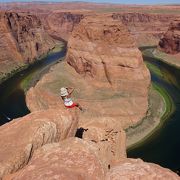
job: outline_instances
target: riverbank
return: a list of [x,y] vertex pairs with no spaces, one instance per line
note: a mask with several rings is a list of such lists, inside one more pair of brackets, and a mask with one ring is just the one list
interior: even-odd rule
[[157,49],[156,49],[152,52],[154,56],[154,57],[159,59],[159,60],[164,62],[168,64],[177,68],[180,68],[180,53],[173,55],[168,54],[161,51]]
[[[157,129],[162,127],[163,123],[174,111],[175,107],[172,99],[168,94],[168,92],[156,83],[152,83],[149,94],[149,108],[146,117],[142,119],[139,123],[134,126],[127,129],[126,128],[127,138],[127,148],[132,148],[141,144],[154,133]],[[151,73],[155,74],[158,78],[163,78],[163,73],[160,68],[151,63],[147,61],[146,60],[146,64]],[[154,47],[142,51],[143,55],[145,56],[144,58],[148,57],[152,57],[155,58],[153,54],[154,48]]]
[[[46,67],[40,68],[42,69],[37,72],[33,72],[29,74],[29,75],[24,78],[20,85],[22,89],[26,92],[30,87],[34,87],[39,80],[41,79],[44,74],[48,73],[50,66],[44,66]],[[42,60],[45,59],[48,55],[52,55],[59,52],[63,51],[64,47],[64,43],[62,42],[63,43],[56,44],[56,45],[52,50],[48,52],[48,54],[41,59],[40,60],[40,61],[44,61]],[[59,60],[51,63],[51,67],[54,64],[58,63],[61,58]]]
[[164,121],[172,114],[174,110],[174,106],[172,100],[168,94],[164,89],[157,85],[158,84],[153,83],[150,89],[149,98],[149,108],[146,117],[142,119],[142,121],[135,125],[136,126],[131,127],[126,130],[127,140],[127,148],[129,149],[142,143],[156,131],[157,129],[162,127]]
[[144,54],[157,59],[160,61],[164,62],[170,65],[180,69],[180,53],[172,55],[173,54],[168,54],[161,51],[153,46],[151,47],[153,48],[148,48],[148,50],[144,50],[143,53]]
[[[3,68],[3,69],[0,73],[0,84],[12,77],[16,74],[27,69],[32,66],[33,66],[41,61],[43,61],[43,59],[47,57],[49,54],[57,52],[60,49],[58,48],[63,48],[64,44],[63,42],[59,42],[55,44],[55,46],[46,53],[37,58],[32,62],[28,64],[26,63],[20,62],[22,63],[15,63],[14,66],[8,66],[8,70],[7,68]],[[4,69],[4,73],[3,71]]]
[[17,73],[7,80],[0,84],[0,94],[2,95],[0,98],[0,125],[2,125],[6,123],[15,118],[21,117],[24,116],[29,113],[29,110],[27,106],[26,107],[25,96],[27,91],[30,87],[35,86],[37,82],[41,79],[44,74],[48,72],[50,67],[54,64],[62,60],[64,57],[66,53],[66,48],[65,48],[63,43],[60,43],[53,49],[49,52],[47,56],[33,64],[32,64],[27,68]]

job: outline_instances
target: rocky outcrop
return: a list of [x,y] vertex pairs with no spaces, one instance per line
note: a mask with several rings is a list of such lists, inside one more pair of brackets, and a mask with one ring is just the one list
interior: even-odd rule
[[8,180],[25,180],[23,179],[30,180],[35,179],[39,180],[46,179],[56,179],[71,180],[69,179],[78,180],[90,179],[97,180],[120,180],[118,179],[127,180],[137,180],[135,179],[144,180],[144,179],[151,180],[162,180],[167,179],[178,180],[179,178],[176,174],[167,169],[161,167],[157,165],[149,163],[146,163],[141,160],[129,159],[123,159],[115,165],[109,166],[108,170],[103,169],[103,164],[101,159],[98,153],[98,149],[95,145],[95,143],[84,141],[80,139],[70,138],[60,143],[57,143],[46,145],[36,151],[28,165],[17,173],[10,175],[3,179]]
[[[148,89],[150,82],[150,74],[143,62],[141,52],[136,48],[134,40],[125,26],[121,23],[105,16],[95,17],[97,18],[89,17],[84,18],[74,30],[68,44],[68,50],[66,59],[68,64],[73,67],[77,74],[73,74],[72,80],[80,76],[87,85],[83,86],[76,82],[81,93],[81,99],[90,111],[96,114],[98,113],[104,116],[117,117],[122,120],[122,126],[127,127],[139,121],[146,114],[148,103]],[[142,104],[140,110],[138,104]],[[68,72],[73,71],[68,68]]]
[[123,24],[116,21],[112,21],[111,17],[93,17],[89,16],[81,20],[80,24],[75,28],[69,41],[67,58],[66,59],[70,66],[65,62],[58,64],[50,70],[51,72],[43,77],[34,88],[31,88],[27,95],[26,101],[30,110],[33,111],[57,107],[60,109],[64,108],[59,96],[60,87],[74,86],[76,89],[73,95],[76,99],[87,111],[83,113],[79,113],[79,129],[77,135],[78,137],[95,142],[99,148],[101,156],[107,169],[107,164],[111,164],[121,158],[126,158],[126,140],[125,133],[123,129],[135,124],[141,120],[146,114],[148,106],[148,88],[150,81],[150,77],[149,72],[144,64],[140,51],[135,47],[133,39]]
[[50,109],[45,111],[40,111],[32,113],[22,118],[17,119],[0,127],[0,147],[1,145],[0,152],[0,179],[5,175],[15,172],[20,169],[28,163],[32,156],[35,150],[44,145],[49,143],[58,142],[69,137],[73,137],[76,131],[78,122],[77,117],[73,115],[69,112],[57,109]]
[[31,161],[26,167],[12,176],[7,179],[27,179],[25,180],[34,179],[40,180],[45,179],[58,179],[69,180],[71,179],[76,180],[91,179],[96,180],[100,180],[104,179],[104,171],[102,167],[101,162],[96,154],[97,148],[91,143],[86,142],[80,139],[71,138],[73,139],[68,139],[59,144],[52,144],[44,146],[36,152]]
[[17,69],[24,65],[24,64],[28,64],[34,61],[42,55],[46,53],[51,49],[54,47],[54,40],[45,32],[41,22],[39,18],[36,16],[28,13],[6,12],[0,12],[0,21],[1,25],[0,30],[0,45],[1,49],[0,54],[0,66],[1,66],[0,70],[1,76],[5,76],[7,72],[11,72],[13,69]]
[[59,91],[62,86],[74,86],[76,89],[73,95],[74,95],[76,99],[87,111],[83,113],[79,113],[79,129],[77,135],[78,137],[95,142],[99,148],[101,157],[104,157],[103,161],[107,169],[107,164],[111,164],[121,158],[126,158],[126,137],[123,129],[135,124],[141,120],[146,114],[148,106],[148,88],[150,81],[150,75],[143,61],[140,51],[135,47],[133,38],[130,35],[125,26],[117,21],[112,21],[111,17],[105,17],[103,16],[98,18],[90,17],[85,17],[74,30],[68,44],[68,52],[66,60],[72,66],[70,66],[65,62],[58,64],[50,70],[51,72],[43,77],[39,83],[27,93],[26,101],[30,110],[33,111],[57,107],[63,109],[63,103],[60,98]]
[[47,31],[51,36],[57,39],[64,39],[66,42],[69,38],[70,33],[73,31],[74,26],[78,24],[84,17],[83,13],[74,12],[63,12],[55,11],[47,15],[45,19],[44,18],[42,15],[42,19],[44,19],[44,24]]
[[85,124],[83,124],[83,129],[79,129],[80,131],[85,130],[82,134],[82,138],[85,140],[89,141],[89,140],[95,143],[99,150],[99,155],[103,164],[104,169],[108,170],[108,166],[110,166],[121,159],[126,158],[126,135],[124,131],[121,126],[121,123],[116,119],[103,117],[99,118],[98,117],[94,118],[90,120]]
[[159,42],[159,48],[163,51],[167,53],[172,54],[180,53],[180,19],[178,20],[176,20],[171,23],[169,28],[167,32],[165,33],[163,37]]
[[107,174],[105,180],[120,180],[118,179],[127,180],[145,180],[143,179],[150,180],[176,180],[180,179],[178,175],[167,169],[163,168],[158,165],[151,163],[146,163],[139,159],[127,159],[119,163],[113,167],[111,169]]
[[144,45],[158,45],[158,43],[163,34],[166,32],[169,26],[170,22],[179,17],[180,17],[179,15],[166,14],[162,14],[134,13],[113,13],[112,17],[113,19],[117,19],[124,23],[127,26],[131,33],[135,38],[137,45],[141,46]]

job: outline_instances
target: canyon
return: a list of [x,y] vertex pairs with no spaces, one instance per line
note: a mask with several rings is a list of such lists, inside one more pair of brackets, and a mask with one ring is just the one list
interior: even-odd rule
[[180,15],[158,14],[137,13],[136,13],[115,13],[112,15],[113,19],[118,19],[124,23],[128,28],[135,39],[138,46],[158,45],[159,41],[164,34],[167,30],[168,29],[171,22],[180,17]]
[[[31,113],[21,118],[16,119],[0,127],[0,146],[2,147],[0,151],[0,178],[8,180],[13,179],[101,179],[109,180],[114,179],[180,179],[177,175],[171,171],[154,164],[144,162],[139,159],[128,159],[126,153],[126,136],[125,129],[138,123],[145,117],[148,109],[148,96],[150,84],[150,73],[143,61],[142,55],[136,44],[144,44],[146,37],[153,39],[152,43],[155,44],[165,30],[171,20],[170,16],[165,17],[167,21],[161,16],[128,13],[126,14],[97,14],[93,15],[88,12],[61,12],[57,11],[49,14],[30,15],[26,13],[14,12],[3,13],[2,20],[4,26],[1,27],[6,39],[10,41],[6,46],[2,43],[5,48],[3,52],[7,52],[7,48],[13,49],[12,52],[18,54],[11,57],[6,55],[4,59],[11,61],[31,62],[54,47],[55,43],[54,39],[62,39],[68,41],[67,49],[67,53],[65,61],[58,63],[50,69],[49,73],[45,74],[35,87],[31,87],[26,96],[26,102]],[[59,96],[59,91],[62,86],[66,87],[71,86],[75,87],[74,98],[86,109],[85,112],[80,112],[76,109],[66,109],[62,101]],[[153,27],[153,32],[150,32],[149,28],[155,20],[157,22]],[[159,30],[161,22],[165,25]],[[8,22],[4,23],[7,17]],[[146,22],[146,26],[141,26]],[[46,19],[42,20],[44,16]]]
[[167,5],[157,5],[155,6],[151,5],[147,6],[139,5],[126,5],[106,4],[86,3],[80,2],[74,3],[68,2],[70,3],[51,3],[47,4],[39,3],[34,4],[32,3],[18,3],[18,5],[15,3],[5,4],[1,4],[0,7],[1,9],[12,10],[20,11],[31,12],[39,16],[44,25],[48,31],[51,36],[52,33],[53,37],[65,39],[68,40],[69,35],[75,25],[78,24],[83,17],[90,14],[111,14],[113,19],[118,19],[124,23],[128,28],[135,39],[138,46],[154,45],[158,45],[159,40],[161,39],[164,33],[168,30],[170,23],[176,19],[180,19],[180,10],[179,6]]
[[[137,46],[154,45],[158,45],[159,41],[167,30],[168,30],[170,23],[176,19],[180,18],[180,14],[156,14],[136,12],[129,12],[119,13],[116,12],[112,13],[107,13],[107,14],[112,16],[112,19],[118,20],[127,26],[131,34],[132,34],[135,39]],[[43,19],[44,23],[43,23],[48,31],[47,32],[57,38],[61,38],[67,41],[75,25],[77,25],[80,21],[82,19],[87,16],[91,15],[93,13],[86,11],[75,11],[71,10],[67,12],[60,11],[56,10],[47,15],[48,14],[44,15],[40,15],[41,19]]]
[[37,16],[31,14],[16,12],[5,12],[1,11],[0,14],[0,21],[1,25],[0,30],[0,44],[1,48],[0,55],[0,64],[1,68],[0,69],[1,79],[7,76],[7,74],[11,74],[11,72],[21,68],[22,67],[33,62],[38,58],[45,54],[54,47],[55,41],[45,32],[40,20]]

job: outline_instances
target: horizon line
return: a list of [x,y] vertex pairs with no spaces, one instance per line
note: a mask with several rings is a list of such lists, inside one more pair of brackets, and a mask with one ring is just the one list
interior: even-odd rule
[[45,1],[47,0],[41,0],[43,1],[39,0],[40,1],[32,0],[21,0],[23,1],[19,0],[21,1],[15,0],[16,1],[12,0],[7,0],[7,2],[3,2],[0,0],[0,4],[11,3],[45,3],[43,4],[47,3],[51,4],[52,2],[52,4],[59,3],[87,3],[102,4],[118,5],[148,5],[146,6],[151,5],[163,5],[161,6],[165,5],[163,6],[169,5],[174,6],[172,5],[176,6],[175,5],[179,6],[180,4],[180,3],[159,3],[155,4],[157,3],[151,3],[153,4],[149,3],[142,4],[140,3],[141,4],[136,3],[132,4],[134,3],[121,3],[117,2],[119,3],[113,2],[97,2],[81,1],[67,1],[67,2],[59,0],[49,0]]

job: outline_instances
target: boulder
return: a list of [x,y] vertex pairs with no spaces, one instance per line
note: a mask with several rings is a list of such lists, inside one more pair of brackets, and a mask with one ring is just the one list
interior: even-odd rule
[[89,143],[77,138],[70,138],[60,143],[57,143],[46,145],[41,148],[36,152],[28,165],[24,168],[18,172],[5,178],[6,179],[11,180],[9,179],[18,180],[23,179],[30,180],[34,179],[38,180],[47,179],[45,180],[52,179],[56,179],[71,180],[69,179],[78,180],[83,180],[87,179],[100,180],[104,179],[104,170],[98,157],[96,153],[97,148],[93,146],[93,143]]
[[161,167],[158,165],[151,163],[146,163],[139,159],[127,159],[112,167],[111,169],[107,174],[105,180],[120,180],[118,179],[125,180],[145,180],[143,179],[150,180],[178,180],[180,179],[178,175],[168,169]]
[[68,137],[74,136],[76,131],[78,122],[76,117],[65,111],[61,111],[57,109],[50,109],[48,110],[35,112],[21,118],[16,119],[0,127],[0,147],[1,145],[0,152],[0,178],[7,174],[15,172],[23,167],[28,163],[32,156],[35,150],[44,145],[48,143],[58,142]]

